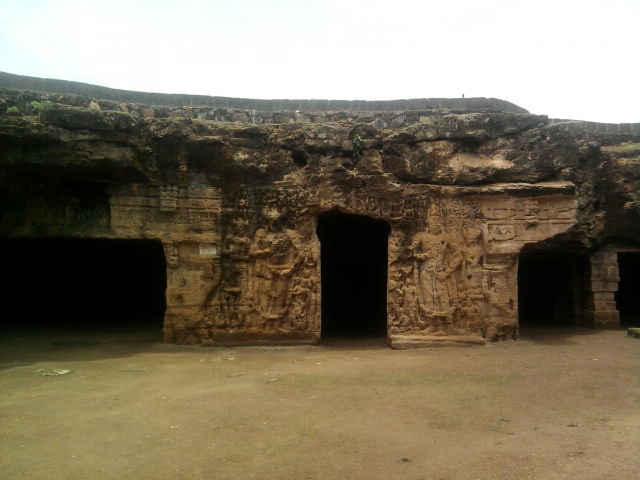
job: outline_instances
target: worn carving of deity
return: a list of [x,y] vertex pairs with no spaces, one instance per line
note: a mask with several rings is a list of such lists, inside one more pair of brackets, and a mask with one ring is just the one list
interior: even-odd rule
[[437,335],[447,335],[450,329],[451,319],[458,295],[457,286],[457,280],[454,273],[460,266],[462,261],[462,256],[454,240],[444,231],[441,216],[430,216],[427,222],[427,230],[415,234],[411,246],[415,263],[415,283],[418,287],[418,302],[420,313],[427,325],[426,333]]

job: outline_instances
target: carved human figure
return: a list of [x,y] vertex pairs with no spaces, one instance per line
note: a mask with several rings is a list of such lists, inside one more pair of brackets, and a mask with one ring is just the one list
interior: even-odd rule
[[415,326],[415,314],[418,301],[416,287],[410,284],[402,286],[400,290],[402,301],[399,322],[399,327],[404,330],[408,330]]
[[299,266],[303,259],[296,247],[296,232],[288,229],[282,232],[270,232],[265,229],[258,229],[250,248],[249,255],[251,260],[249,294],[252,300],[252,304],[257,314],[261,317],[260,322],[266,330],[277,330],[283,328],[287,306],[287,302],[292,274]]
[[416,319],[418,304],[417,290],[411,279],[410,269],[401,268],[390,273],[388,285],[389,297],[389,310],[388,314],[390,326],[390,332],[395,333],[406,332],[420,328],[419,322]]
[[212,281],[204,304],[205,306],[218,305],[215,317],[212,321],[214,326],[219,329],[238,328],[244,324],[243,318],[237,314],[240,303],[240,297],[245,278],[248,258],[247,254],[249,242],[246,231],[247,220],[236,218],[230,221],[229,226],[222,239],[221,258],[214,260],[214,281]]
[[387,314],[390,331],[394,332],[398,332],[399,319],[403,309],[401,302],[402,297],[401,292],[401,284],[398,280],[400,275],[398,271],[390,271],[388,275],[388,282],[387,286],[388,290],[388,310]]
[[272,245],[273,249],[270,261],[268,265],[272,273],[272,282],[270,294],[270,301],[268,308],[268,312],[274,312],[279,308],[282,310],[286,309],[286,301],[288,296],[290,281],[293,273],[298,266],[301,259],[293,240],[297,234],[292,230],[287,230],[280,234],[276,235]]
[[310,272],[306,272],[306,274],[298,276],[292,284],[293,285],[289,290],[289,298],[287,302],[288,308],[287,316],[289,321],[289,326],[293,329],[301,331],[306,330],[310,328],[310,319],[314,319],[316,304],[316,289]]
[[248,274],[248,295],[253,303],[253,307],[260,311],[265,309],[268,303],[268,296],[263,294],[268,290],[269,283],[272,277],[269,265],[269,259],[272,252],[272,239],[266,229],[261,228],[256,231],[249,249],[249,256],[250,262]]
[[225,241],[223,245],[223,254],[232,261],[247,261],[247,252],[249,244],[249,240],[247,237],[247,228],[248,224],[247,220],[236,218],[231,220],[229,229],[225,237]]
[[466,226],[463,231],[465,242],[463,268],[463,276],[471,275],[480,269],[483,257],[484,257],[484,248],[482,244],[482,229],[472,226]]
[[418,303],[419,309],[427,324],[426,333],[437,335],[448,335],[453,311],[458,295],[457,280],[453,274],[461,265],[463,258],[455,240],[444,232],[442,218],[437,215],[429,215],[427,222],[427,229],[416,234],[413,238],[411,246],[412,254],[415,261],[415,283],[418,287]]

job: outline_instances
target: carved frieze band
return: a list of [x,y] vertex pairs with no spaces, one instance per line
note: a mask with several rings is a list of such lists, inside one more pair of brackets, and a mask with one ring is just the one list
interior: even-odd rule
[[111,223],[114,230],[138,227],[162,228],[162,226],[181,225],[188,225],[197,227],[203,230],[212,230],[216,228],[218,221],[218,217],[222,209],[222,201],[218,189],[211,187],[197,187],[179,188],[175,186],[139,186],[133,185],[128,188],[120,190],[111,199]]

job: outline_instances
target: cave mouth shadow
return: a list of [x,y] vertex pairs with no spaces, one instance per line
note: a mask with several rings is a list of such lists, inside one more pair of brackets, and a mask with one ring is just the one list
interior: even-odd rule
[[365,338],[387,338],[387,287],[388,265],[388,239],[391,228],[387,222],[362,215],[345,214],[336,209],[319,214],[316,232],[321,244],[321,294],[322,322],[321,339],[342,338],[360,339]]
[[588,256],[581,252],[556,251],[531,253],[522,251],[518,266],[518,317],[521,331],[532,331],[568,327],[579,327],[583,322],[582,318],[587,298],[587,283],[590,276]]
[[106,345],[114,345],[114,340],[123,341],[135,349],[161,341],[166,304],[165,295],[167,279],[165,254],[161,242],[155,240],[53,238],[0,238],[0,262],[3,272],[0,283],[0,301],[2,305],[2,346],[10,349],[30,346],[53,358],[64,357],[63,352],[75,355],[85,352],[109,356],[114,352],[97,353]]
[[640,252],[618,252],[619,282],[618,290],[615,295],[617,307],[620,314],[620,323],[622,328],[635,327],[640,327]]

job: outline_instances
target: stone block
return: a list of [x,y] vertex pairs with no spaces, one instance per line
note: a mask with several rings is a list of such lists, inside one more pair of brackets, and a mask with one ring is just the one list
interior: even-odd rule
[[600,291],[596,292],[593,292],[593,302],[596,303],[609,303],[613,302],[615,305],[615,294],[614,292],[606,291]]
[[591,283],[590,290],[593,292],[616,292],[618,289],[618,281],[592,281]]

